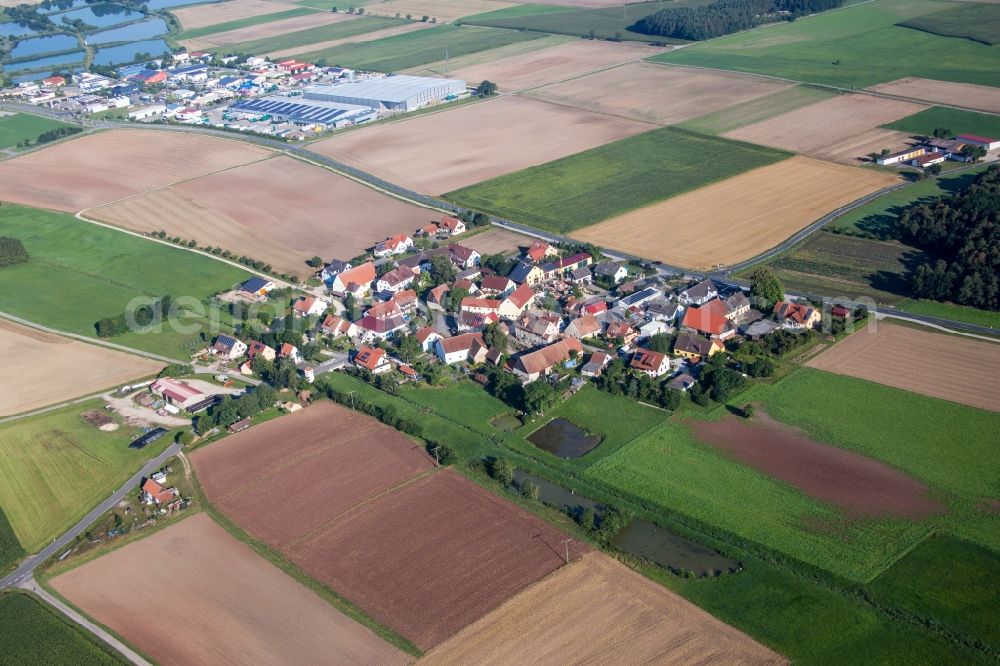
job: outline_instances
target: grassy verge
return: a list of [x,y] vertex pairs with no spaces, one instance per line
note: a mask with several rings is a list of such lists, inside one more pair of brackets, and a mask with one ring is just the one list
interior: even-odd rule
[[473,209],[488,211],[518,222],[561,233],[585,227],[615,216],[786,158],[788,154],[777,150],[701,135],[669,127],[641,134],[449,193],[446,198]]
[[0,660],[9,664],[49,664],[53,665],[100,664],[127,664],[125,660],[109,648],[91,638],[87,633],[31,595],[19,592],[0,593]]

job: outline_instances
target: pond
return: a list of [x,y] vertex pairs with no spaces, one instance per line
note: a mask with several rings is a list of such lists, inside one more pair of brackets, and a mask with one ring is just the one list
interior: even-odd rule
[[[27,81],[38,81],[52,76],[55,72],[55,70],[46,70],[39,72],[33,72],[11,77],[14,84],[18,84]],[[69,70],[71,74],[80,71],[80,68],[74,68]],[[58,70],[62,72],[68,71],[65,69]]]
[[539,500],[546,504],[553,506],[574,517],[589,509],[593,510],[596,514],[600,514],[602,507],[596,502],[588,498],[574,493],[545,479],[517,470],[514,475],[515,483],[519,486],[525,480],[529,480],[539,488]]
[[10,58],[14,59],[46,53],[53,53],[78,48],[78,42],[75,36],[67,35],[51,35],[53,36],[40,37],[19,41],[15,47],[10,51]]
[[85,24],[96,27],[109,27],[141,18],[143,13],[118,5],[110,4],[96,4],[86,7],[50,16],[51,20],[57,23],[65,23],[81,19]]
[[128,25],[94,34],[86,38],[88,44],[95,45],[119,42],[132,42],[166,34],[169,30],[164,20],[160,18],[156,18],[134,23]]
[[0,37],[19,37],[27,35],[34,34],[35,31],[24,25],[12,22],[8,22],[6,23],[0,23]]
[[636,520],[625,527],[615,536],[612,542],[614,546],[625,552],[651,561],[667,569],[689,571],[700,577],[717,575],[721,573],[735,573],[742,569],[741,563],[718,553],[712,549],[679,536],[646,521]]
[[505,432],[510,432],[519,428],[522,424],[519,418],[513,415],[506,414],[494,418],[490,422],[492,426]]
[[85,54],[82,50],[76,52],[39,58],[32,60],[11,64],[9,63],[5,65],[5,69],[8,73],[40,68],[45,67],[53,67],[65,64],[74,64],[83,62]]
[[39,6],[38,11],[44,14],[51,14],[56,12],[69,10],[75,8],[86,7],[88,4],[87,0],[63,0],[59,2],[44,2]]
[[546,425],[529,435],[527,439],[540,448],[560,458],[571,459],[580,457],[597,447],[601,440],[599,435],[590,434],[583,430],[573,423],[563,418],[557,418],[549,421]]
[[157,57],[171,50],[163,39],[155,39],[136,42],[107,48],[100,48],[94,58],[94,64],[101,65],[110,65],[130,63],[135,61],[138,54],[147,53],[153,57]]

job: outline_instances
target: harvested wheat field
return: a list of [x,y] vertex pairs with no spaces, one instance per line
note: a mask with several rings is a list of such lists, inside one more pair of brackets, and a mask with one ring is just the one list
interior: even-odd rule
[[437,19],[437,23],[450,22],[463,17],[481,13],[490,12],[514,6],[518,3],[499,0],[382,0],[378,2],[373,2],[365,6],[365,13],[370,15],[394,17],[398,15],[405,16],[409,14],[418,20],[423,16]]
[[297,47],[281,49],[263,54],[262,57],[269,57],[276,61],[282,58],[293,57],[305,53],[311,53],[325,50],[347,43],[363,41],[371,41],[420,30],[435,27],[435,24],[419,22],[413,22],[398,24],[394,23],[389,27],[359,35],[312,43]]
[[386,237],[418,228],[437,216],[434,212],[395,199],[328,170],[287,157],[278,157],[239,168],[219,172],[88,211],[88,216],[122,227],[142,232],[164,230],[170,235],[196,239],[201,245],[216,246],[269,263],[280,272],[301,274],[308,269],[304,261],[314,256],[348,258],[356,256]]
[[164,365],[145,358],[42,332],[0,319],[0,348],[17,351],[8,354],[0,368],[0,417],[28,411],[116,386],[137,378],[156,374]]
[[[425,650],[443,641],[533,583],[564,564],[562,542],[567,536],[514,504],[491,493],[445,467],[353,509],[323,529],[284,550],[289,558],[307,573],[338,591],[383,624],[391,627]],[[570,547],[571,560],[587,549],[575,541]]]
[[729,107],[791,87],[791,85],[749,75],[675,67],[650,63],[632,63],[620,67],[530,91],[529,96],[558,104],[631,119],[660,124],[673,124]]
[[634,61],[663,52],[664,48],[655,48],[639,43],[576,40],[554,46],[480,64],[461,67],[451,72],[450,76],[476,82],[486,80],[496,83],[502,91],[512,91],[539,86],[582,75],[588,72]]
[[779,244],[810,223],[841,206],[898,181],[898,177],[891,174],[833,164],[797,156],[698,189],[574,232],[572,236],[580,240],[689,268],[708,268],[718,264],[729,265],[753,257]]
[[649,125],[552,105],[520,97],[502,97],[402,121],[374,126],[312,144],[313,150],[376,175],[390,182],[422,193],[437,195],[618,140],[651,129]]
[[43,208],[75,212],[190,178],[260,160],[269,156],[270,152],[243,142],[178,132],[128,129],[102,132],[65,142],[0,163],[0,200]]
[[879,153],[884,149],[894,152],[901,151],[914,144],[909,133],[879,128],[874,128],[855,135],[850,136],[827,147],[809,152],[812,156],[829,161],[853,165],[872,162],[871,153]]
[[224,0],[226,1],[172,9],[171,11],[180,22],[183,30],[190,30],[235,20],[277,13],[297,9],[298,5],[272,0]]
[[994,113],[1000,113],[1000,88],[973,84],[908,77],[887,83],[875,85],[867,89],[876,92],[921,100],[936,104],[951,105],[958,105],[962,107]]
[[188,518],[52,579],[53,587],[75,605],[158,662],[168,664],[226,664],[335,663],[406,664],[412,659],[339,611],[241,543],[202,513]]
[[[861,329],[807,362],[809,367],[859,378],[897,388],[1000,413],[1000,344],[906,327],[880,320],[876,332]],[[928,367],[928,359],[947,359],[947,367],[933,370]]]
[[521,247],[529,247],[533,239],[518,233],[496,227],[492,227],[487,231],[463,238],[458,241],[462,245],[477,251],[482,255],[497,254],[515,254],[519,252]]
[[785,663],[783,658],[739,631],[723,623],[681,597],[652,582],[611,557],[597,552],[584,555],[581,559],[540,581],[427,654],[420,664],[433,665],[579,664],[590,663],[627,664],[772,664]]
[[838,506],[851,519],[890,516],[918,520],[930,515],[944,513],[945,509],[933,497],[929,488],[922,482],[882,462],[857,453],[811,440],[804,432],[773,420],[765,413],[759,413],[751,420],[730,416],[717,421],[695,421],[691,427],[698,439],[728,454],[741,463],[782,481],[817,499]]
[[841,145],[849,145],[850,161],[854,161],[856,157],[886,147],[883,142],[892,139],[898,144],[909,137],[903,133],[893,133],[883,138],[867,134],[880,126],[921,111],[927,107],[912,103],[858,94],[845,94],[790,111],[773,117],[723,134],[724,137],[821,157],[828,151],[842,151]]
[[434,467],[433,461],[418,444],[401,433],[372,418],[333,403],[319,403],[289,417],[273,420],[195,452],[191,457],[207,498],[251,534],[277,549],[323,526],[351,508]]
[[257,24],[231,30],[215,33],[194,39],[183,40],[178,42],[189,49],[205,49],[240,43],[254,40],[276,38],[289,33],[351,20],[359,17],[345,13],[317,12],[311,14]]

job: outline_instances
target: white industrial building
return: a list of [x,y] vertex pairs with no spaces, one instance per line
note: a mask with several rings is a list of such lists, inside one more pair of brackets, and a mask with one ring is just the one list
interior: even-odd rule
[[381,110],[398,111],[412,111],[433,102],[440,101],[466,92],[466,84],[464,80],[414,76],[408,75],[394,75],[382,78],[353,81],[333,86],[312,86],[303,90],[303,97],[307,99],[365,106]]
[[242,100],[229,106],[226,112],[254,116],[270,115],[273,119],[306,125],[316,124],[332,128],[338,128],[352,124],[358,124],[377,118],[377,112],[371,107],[358,105],[346,104],[295,97],[271,96]]

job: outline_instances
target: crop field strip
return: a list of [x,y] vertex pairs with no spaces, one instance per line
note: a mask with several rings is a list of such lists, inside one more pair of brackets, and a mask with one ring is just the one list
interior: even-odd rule
[[433,24],[420,22],[409,22],[395,23],[378,26],[372,31],[353,36],[343,37],[317,42],[310,43],[294,47],[287,47],[261,55],[276,60],[283,58],[297,57],[302,54],[331,49],[340,45],[354,42],[375,40],[422,30],[434,27]]
[[679,127],[704,134],[719,135],[748,125],[766,120],[772,117],[831,98],[835,94],[822,89],[806,86],[794,86],[730,107],[719,110],[678,123]]
[[224,26],[234,22],[279,15],[291,10],[308,8],[299,8],[295,3],[278,0],[227,0],[223,2],[177,7],[170,10],[180,23],[183,33],[208,27]]
[[[317,13],[314,9],[288,5],[284,9],[271,14],[247,16],[243,18],[184,30],[174,38],[179,42],[183,42],[218,34],[225,34],[238,30],[266,23],[305,16]],[[240,0],[227,0],[226,2],[214,4],[228,5],[232,2]],[[209,7],[213,5],[199,5],[194,8]],[[267,2],[273,9],[279,6]]]
[[990,45],[1000,44],[1000,6],[990,2],[968,3],[901,22],[898,25],[928,33],[950,37],[964,38]]
[[[352,15],[328,12],[298,12],[296,16],[271,21],[259,22],[233,29],[210,33],[192,38],[179,35],[179,43],[189,49],[215,49],[224,48],[229,51],[247,52],[244,45],[249,43],[274,42],[283,42],[287,39],[295,39],[296,35],[309,31],[322,32],[325,27],[342,25],[349,26],[357,21],[361,21],[363,26],[372,23]],[[351,32],[352,28],[348,27],[344,29]]]
[[20,592],[7,592],[0,595],[0,653],[7,664],[35,664],[42,663],[53,666],[70,666],[80,664],[92,666],[123,666],[128,663],[116,653],[98,642],[86,632],[31,595]]
[[24,550],[1,506],[0,508],[0,572],[4,572],[26,555]]
[[516,6],[515,2],[503,0],[382,0],[378,2],[370,2],[365,5],[365,14],[370,15],[383,16],[412,15],[414,19],[420,19],[424,16],[435,19],[439,23],[452,22],[467,16]]
[[265,53],[289,50],[329,41],[356,37],[384,29],[403,25],[406,21],[371,17],[356,17],[350,20],[345,20],[283,33],[275,37],[254,37],[248,28],[242,33],[247,40],[220,45],[216,43],[217,33],[189,40],[184,44],[188,49],[203,48],[219,53],[226,52]]

